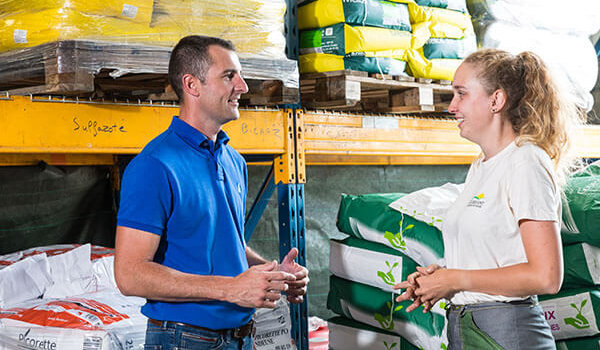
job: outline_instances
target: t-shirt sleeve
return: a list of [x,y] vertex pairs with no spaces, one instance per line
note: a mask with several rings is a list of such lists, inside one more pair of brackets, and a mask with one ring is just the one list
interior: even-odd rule
[[559,222],[559,214],[560,198],[557,189],[550,159],[546,160],[540,159],[537,155],[533,154],[527,159],[523,159],[514,163],[512,171],[509,176],[508,183],[508,193],[509,203],[517,222],[524,219]]
[[157,234],[162,234],[166,228],[169,214],[171,209],[172,198],[168,175],[163,164],[151,157],[137,157],[128,165],[124,173],[121,186],[120,199],[120,205],[117,218],[117,225],[132,228]]

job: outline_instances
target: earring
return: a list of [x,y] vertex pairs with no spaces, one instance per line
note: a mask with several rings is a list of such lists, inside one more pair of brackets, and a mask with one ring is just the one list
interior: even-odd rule
[[492,108],[491,111],[492,113],[496,113],[497,109],[496,111],[496,108]]

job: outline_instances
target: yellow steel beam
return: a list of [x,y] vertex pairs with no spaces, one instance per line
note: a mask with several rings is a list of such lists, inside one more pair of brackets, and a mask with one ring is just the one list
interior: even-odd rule
[[[0,140],[0,154],[134,154],[139,152],[147,142],[167,128],[173,116],[179,112],[177,106],[142,102],[133,103],[107,102],[58,98],[32,98],[24,96],[8,96],[0,99],[0,129],[2,133]],[[287,112],[283,110],[269,109],[242,109],[240,119],[227,124],[224,128],[231,138],[231,145],[243,154],[269,154],[278,155],[286,152],[285,145],[286,134],[284,125],[287,118]]]
[[[367,115],[343,113],[333,113],[318,111],[305,111],[304,116],[304,146],[307,165],[340,164],[380,165],[397,164],[469,164],[480,152],[479,147],[460,137],[455,121],[451,118],[427,118],[390,115]],[[580,130],[576,140],[576,146],[580,157],[600,158],[600,126],[586,126]]]
[[115,162],[115,157],[110,154],[77,154],[42,153],[38,154],[0,154],[0,166],[24,166],[37,164],[41,161],[54,165],[113,165]]

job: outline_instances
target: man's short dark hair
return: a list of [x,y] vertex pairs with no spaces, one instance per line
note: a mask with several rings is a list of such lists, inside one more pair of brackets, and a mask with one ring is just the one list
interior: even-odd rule
[[172,50],[169,63],[168,74],[169,83],[177,95],[181,103],[183,103],[183,96],[182,77],[186,74],[191,74],[198,78],[201,82],[205,82],[207,72],[210,66],[213,62],[208,51],[209,46],[216,45],[235,52],[235,47],[231,41],[215,37],[196,35],[183,37]]

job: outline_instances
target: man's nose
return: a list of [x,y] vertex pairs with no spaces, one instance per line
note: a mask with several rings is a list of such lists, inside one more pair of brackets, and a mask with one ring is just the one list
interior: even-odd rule
[[243,94],[243,93],[247,93],[249,91],[247,83],[245,81],[241,75],[237,75],[237,77],[235,87],[236,91],[238,91]]

